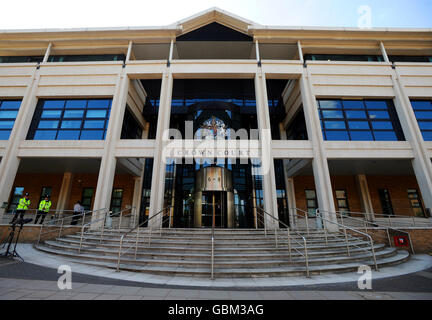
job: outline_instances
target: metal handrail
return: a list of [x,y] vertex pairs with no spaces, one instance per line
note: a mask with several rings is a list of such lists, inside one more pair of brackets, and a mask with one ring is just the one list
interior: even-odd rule
[[92,211],[92,213],[102,211],[106,211],[103,218],[99,218],[91,221],[90,222],[85,224],[83,223],[81,228],[81,232],[80,243],[78,253],[80,254],[81,252],[82,244],[84,236],[84,232],[85,228],[90,226],[95,223],[102,221],[104,221],[101,228],[103,233],[103,231],[107,215],[105,215],[109,212],[107,208],[102,208],[104,209],[99,209]]
[[[362,222],[364,223],[366,232],[368,232],[368,229],[367,224],[370,224],[375,226],[373,227],[384,228],[386,229],[387,236],[389,243],[390,247],[391,245],[391,241],[389,233],[389,229],[402,233],[407,234],[409,241],[410,247],[413,254],[415,254],[411,238],[409,232],[404,231],[400,229],[394,228],[390,226],[386,226],[379,223],[375,221],[368,221],[361,219],[356,218],[354,217],[346,216],[342,218],[344,219],[348,219]],[[336,215],[341,215],[341,211],[335,211]]]
[[298,208],[289,208],[290,210],[294,210],[295,218],[297,218],[297,216],[301,216],[302,215],[297,213],[299,212],[302,213],[304,215],[305,219],[307,235],[309,236],[310,235],[309,230],[309,212]]
[[[307,245],[307,239],[301,234],[297,231],[293,230],[303,241],[303,245],[298,241],[295,238],[291,239],[290,231],[290,227],[282,221],[272,215],[264,210],[263,208],[259,207],[255,207],[255,209],[259,209],[255,212],[261,211],[261,216],[262,214],[264,226],[266,226],[265,219],[265,215],[269,216],[270,217],[274,220],[283,225],[287,230],[287,239],[288,243],[289,257],[290,261],[292,261],[292,249],[293,249],[305,258],[306,273],[306,277],[308,278],[310,277],[309,264],[308,250]],[[291,240],[293,240],[299,245],[304,247],[304,254],[295,248],[292,248],[291,244]],[[278,246],[277,235],[277,229],[279,228],[275,228],[275,244],[277,248]],[[265,236],[267,236],[266,229],[265,227]]]
[[[350,252],[349,247],[348,238],[346,230],[351,230],[351,231],[362,235],[368,238],[370,242],[371,246],[371,249],[374,262],[375,270],[379,272],[378,267],[376,259],[375,251],[372,237],[368,234],[347,226],[334,221],[332,221],[322,216],[321,212],[331,213],[330,212],[321,210],[320,209],[316,209],[316,216],[320,218],[320,219],[336,225],[344,229],[344,233],[345,239],[347,246],[347,255],[350,256]],[[358,248],[363,249],[365,248],[358,247]]]
[[[172,207],[171,204],[163,209],[136,226],[128,230],[127,232],[123,233],[121,237],[120,236],[120,241],[118,254],[118,258],[116,271],[119,272],[120,268],[121,256],[129,251],[133,246],[133,245],[127,248],[126,251],[122,252],[123,242],[126,237],[131,233],[136,230],[137,230],[136,234],[135,249],[135,259],[136,261],[138,245],[139,233],[139,228],[157,216],[164,213],[166,210]],[[151,229],[152,229],[150,225],[148,225],[149,237],[149,246],[150,248],[151,240],[151,233],[152,233]],[[162,229],[163,221],[164,219],[162,214],[161,225],[160,229]]]
[[[76,212],[73,210],[48,210],[50,211],[46,212],[46,217],[51,214],[51,217],[56,217],[57,213],[61,213]],[[27,215],[31,216],[29,218],[33,219],[37,214],[39,210],[37,209],[26,209],[24,215],[24,219],[26,214]],[[2,218],[3,222],[6,220],[10,219],[11,217],[15,216],[16,213],[16,209],[13,209],[12,212],[5,212]],[[46,223],[50,223],[53,221],[51,220],[45,220]]]
[[215,238],[214,234],[215,228],[215,220],[213,216],[212,222],[212,226],[211,241],[211,280],[214,280],[214,250]]

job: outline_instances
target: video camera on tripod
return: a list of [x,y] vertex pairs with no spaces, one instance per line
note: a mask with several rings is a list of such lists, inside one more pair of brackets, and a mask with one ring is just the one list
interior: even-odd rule
[[[2,246],[2,250],[6,245],[8,247],[7,248],[4,254],[5,257],[13,257],[11,258],[17,257],[23,261],[25,260],[20,256],[16,250],[17,244],[19,240],[20,234],[24,224],[26,224],[32,221],[32,219],[30,218],[25,219],[21,217],[17,218],[19,219],[14,219],[10,224],[11,231]],[[15,237],[15,233],[17,225],[19,226],[18,232],[16,237],[13,251],[11,253],[10,251],[13,241]]]

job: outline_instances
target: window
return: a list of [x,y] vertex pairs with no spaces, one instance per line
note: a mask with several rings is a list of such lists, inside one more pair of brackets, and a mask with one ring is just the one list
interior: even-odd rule
[[432,62],[432,56],[412,56],[394,55],[390,55],[388,59],[392,62],[418,62],[422,63],[427,62]]
[[390,193],[389,193],[388,189],[379,189],[378,191],[381,204],[382,208],[382,213],[385,215],[394,215],[393,209],[390,197]]
[[342,213],[346,213],[350,211],[348,203],[347,193],[346,190],[335,190],[336,199],[338,210],[338,211]]
[[110,210],[114,213],[121,211],[122,199],[123,193],[123,189],[114,189],[112,193]]
[[379,61],[383,61],[383,59],[381,55],[359,55],[339,54],[305,54],[304,60],[330,61],[373,61],[377,62]]
[[142,139],[142,129],[141,127],[133,115],[129,110],[129,108],[127,105],[126,110],[124,116],[122,129],[121,138],[122,139]]
[[418,191],[419,190],[413,189],[407,189],[408,197],[410,204],[415,216],[420,217],[425,217],[424,211]]
[[0,63],[29,63],[42,62],[44,57],[42,56],[1,56],[0,59]]
[[316,191],[314,190],[305,190],[307,206],[307,209],[309,217],[315,217],[316,211],[317,207],[318,209],[318,204],[317,200]]
[[18,187],[14,187],[13,192],[11,196],[11,198],[8,209],[8,212],[11,212],[16,209],[17,206],[21,197],[23,196],[24,191],[24,187],[20,187],[20,186]]
[[46,195],[48,195],[50,198],[52,194],[52,187],[42,187],[40,196],[39,201],[37,205],[38,207],[39,205],[39,203],[43,200],[44,200]]
[[94,192],[94,188],[84,188],[82,193],[81,202],[81,203],[84,208],[84,210],[88,211],[91,210],[92,201]]
[[71,62],[92,61],[121,61],[125,60],[125,56],[122,54],[100,54],[98,55],[58,55],[50,56],[48,60],[48,62]]
[[38,103],[27,138],[29,140],[104,140],[109,121],[109,117],[112,99],[91,99],[87,100],[77,99],[73,100],[42,100]]
[[319,112],[323,134],[325,140],[334,141],[398,141],[405,140],[395,109],[391,100],[318,100],[319,106]]
[[20,107],[21,101],[19,100],[0,100],[0,140],[8,140],[14,124],[16,118]]
[[426,100],[413,100],[411,102],[418,124],[423,136],[424,141],[432,141],[432,101]]

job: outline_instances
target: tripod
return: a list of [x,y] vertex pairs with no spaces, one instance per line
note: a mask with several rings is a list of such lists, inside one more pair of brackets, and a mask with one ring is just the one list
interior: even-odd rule
[[[17,245],[20,235],[22,229],[24,224],[24,220],[22,219],[18,219],[20,220],[14,222],[10,225],[11,230],[7,238],[3,244],[2,248],[4,248],[7,244],[7,248],[4,254],[4,257],[13,257],[11,258],[17,257],[23,261],[24,263],[24,259],[20,256],[16,250]],[[18,223],[19,223],[19,227],[18,232],[14,245],[13,251],[11,253],[10,251],[14,238],[15,234],[15,231]]]

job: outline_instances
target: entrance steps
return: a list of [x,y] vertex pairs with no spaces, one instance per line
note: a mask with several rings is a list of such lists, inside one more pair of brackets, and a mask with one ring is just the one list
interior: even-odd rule
[[[303,242],[296,233],[291,232],[291,260],[288,248],[288,236],[286,230],[278,230],[278,242],[276,247],[274,231],[265,232],[261,229],[216,229],[215,234],[214,259],[214,278],[272,277],[305,275],[306,271]],[[121,256],[120,270],[162,275],[197,277],[209,277],[211,270],[211,229],[172,229],[152,230],[150,247],[148,229],[141,228],[137,239],[136,232],[130,233],[123,243],[124,252],[127,248],[133,247]],[[341,234],[327,234],[327,240],[323,231],[313,230],[307,235],[305,231],[300,234],[307,239],[309,270],[311,275],[327,273],[356,272],[360,265],[374,265],[369,242],[350,235],[347,243]],[[104,230],[103,234],[97,231],[86,232],[79,252],[81,234],[70,235],[41,243],[35,247],[46,253],[60,255],[75,262],[110,268],[117,268],[120,237],[127,230]],[[374,248],[378,267],[401,263],[409,259],[409,252],[399,251],[381,244],[375,244]],[[135,244],[138,239],[138,247],[135,259]],[[351,254],[347,254],[347,245]]]

